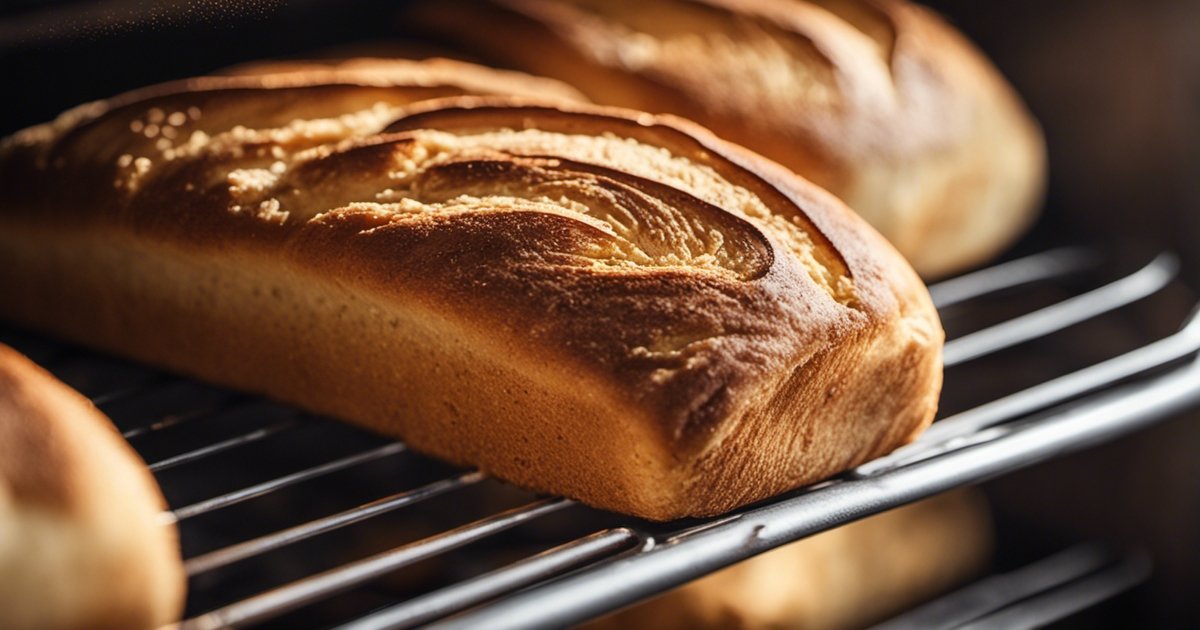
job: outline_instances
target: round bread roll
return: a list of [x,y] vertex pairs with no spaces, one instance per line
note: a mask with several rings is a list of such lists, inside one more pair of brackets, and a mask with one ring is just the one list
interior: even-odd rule
[[1010,243],[1030,223],[1042,194],[1045,158],[1042,133],[1005,80],[973,46],[932,11],[901,0],[454,0],[417,4],[402,20],[423,34],[437,34],[476,55],[535,74],[561,79],[575,86],[596,103],[683,116],[790,168],[837,195],[887,237],[924,277],[940,276],[985,261]]
[[6,630],[65,629],[151,629],[177,620],[182,611],[186,584],[175,527],[161,522],[165,502],[149,470],[110,423],[89,401],[13,350],[0,345],[0,626]]
[[586,630],[637,628],[677,630],[847,630],[882,621],[957,586],[983,570],[991,555],[993,531],[983,493],[973,489],[960,489],[824,532],[766,553],[690,583],[657,598],[589,624]]

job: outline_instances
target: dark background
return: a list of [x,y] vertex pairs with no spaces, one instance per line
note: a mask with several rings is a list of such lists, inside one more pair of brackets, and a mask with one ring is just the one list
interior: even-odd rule
[[[1173,249],[1183,257],[1185,279],[1193,289],[1200,285],[1200,15],[1199,0],[993,0],[973,2],[938,0],[931,2],[976,41],[1014,83],[1046,130],[1051,172],[1045,210],[1039,225],[1018,249],[1057,243],[1084,243],[1115,251]],[[5,94],[0,100],[0,134],[49,119],[67,107],[154,82],[195,75],[254,58],[292,56],[346,42],[387,40],[394,31],[395,3],[375,0],[198,2],[46,2],[19,0],[0,7],[0,75]],[[1193,627],[1200,625],[1200,435],[1200,416],[1194,413],[1126,439],[992,482],[987,487],[1008,537],[1023,544],[1090,538],[1149,548],[1156,562],[1153,583],[1122,601],[1116,628],[1135,618],[1154,626]],[[1138,330],[1169,330],[1179,322],[1178,307],[1140,313],[1125,324]],[[1108,336],[1083,342],[1104,345]]]
[[1055,226],[1092,239],[1136,239],[1143,242],[1169,244],[1186,257],[1188,274],[1195,280],[1200,269],[1200,75],[1200,2],[1193,0],[995,0],[970,2],[939,0],[929,3],[948,16],[988,53],[1017,88],[1043,126],[1049,147],[1050,171],[1047,210],[1051,217],[1065,220]]
[[[1049,187],[1041,234],[1110,244],[1114,248],[1141,246],[1172,248],[1183,256],[1185,280],[1194,292],[1200,277],[1200,3],[1195,0],[992,0],[984,2],[937,0],[931,5],[947,15],[988,53],[1021,93],[1045,130],[1049,152]],[[1094,537],[1128,545],[1148,545],[1155,559],[1155,578],[1129,602],[1140,627],[1200,628],[1200,413],[1193,412],[1146,432],[993,482],[988,489],[994,504],[1011,524],[1037,524],[1043,535]],[[1177,314],[1165,308],[1143,314],[1136,327],[1169,327]],[[1088,339],[1091,344],[1115,343],[1110,337]]]

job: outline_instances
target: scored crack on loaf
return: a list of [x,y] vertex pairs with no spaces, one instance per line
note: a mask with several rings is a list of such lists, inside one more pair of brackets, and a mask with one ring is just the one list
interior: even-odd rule
[[435,35],[474,56],[570,83],[597,103],[680,115],[703,124],[721,136],[775,160],[839,196],[886,236],[924,276],[941,276],[984,261],[1012,242],[1030,224],[1041,195],[1046,164],[1040,130],[1005,80],[971,44],[933,12],[903,0],[442,0],[409,4],[401,22],[423,37]]
[[54,630],[66,628],[133,630],[156,628],[178,620],[183,608],[186,581],[175,527],[160,520],[166,504],[149,470],[107,419],[89,401],[7,346],[0,345],[0,626],[8,630]]
[[[811,482],[891,450],[913,438],[932,418],[940,385],[941,329],[923,284],[888,244],[833,197],[779,167],[682,120],[622,110],[494,97],[437,97],[394,74],[391,87],[354,85],[350,77],[313,72],[184,81],[83,108],[69,120],[17,134],[0,151],[0,291],[18,297],[0,306],[5,318],[233,387],[258,392],[400,436],[413,447],[537,490],[562,494],[604,508],[657,519],[714,514]],[[171,144],[147,139],[144,125],[180,122]]]

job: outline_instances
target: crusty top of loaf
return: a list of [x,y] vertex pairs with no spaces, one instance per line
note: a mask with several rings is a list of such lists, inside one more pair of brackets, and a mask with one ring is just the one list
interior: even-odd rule
[[1040,132],[1018,98],[993,66],[964,38],[931,10],[905,0],[443,0],[407,5],[404,22],[422,35],[435,34],[492,61],[571,83],[596,103],[676,114],[701,123],[722,137],[776,160],[837,195],[884,234],[922,274],[941,275],[980,262],[1007,244],[1027,225],[1040,196],[1045,160]]
[[0,186],[21,198],[0,210],[26,221],[79,221],[146,234],[186,248],[270,251],[303,267],[372,285],[378,293],[438,306],[441,312],[528,342],[529,351],[597,376],[591,381],[651,416],[680,457],[713,443],[725,429],[720,422],[763,400],[773,382],[838,344],[860,341],[900,321],[927,346],[941,335],[923,287],[893,248],[834,198],[780,167],[723,141],[686,120],[622,110],[495,97],[443,96],[459,87],[374,83],[321,73],[209,78],[167,85],[85,107],[65,122],[21,133],[6,144]]
[[[655,111],[671,111],[713,124],[728,121],[714,129],[724,137],[744,136],[743,126],[781,137],[798,137],[805,141],[802,151],[821,150],[829,160],[872,161],[902,159],[929,148],[958,141],[973,125],[971,100],[977,96],[968,86],[995,77],[978,75],[985,66],[967,43],[925,8],[902,0],[486,0],[485,4],[511,9],[517,15],[527,16],[592,62],[574,83],[596,101]],[[536,63],[520,65],[554,76],[555,58],[544,58],[545,69]],[[621,72],[619,81],[588,75],[604,67]],[[455,21],[458,12],[443,10],[422,19]],[[469,14],[461,31],[472,33]],[[424,14],[441,9],[434,2]],[[475,29],[476,37],[491,37]]]

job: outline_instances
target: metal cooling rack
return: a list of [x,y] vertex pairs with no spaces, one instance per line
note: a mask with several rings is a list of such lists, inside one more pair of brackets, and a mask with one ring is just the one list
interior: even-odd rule
[[1119,555],[1097,544],[1081,544],[1010,572],[992,576],[874,626],[872,630],[1012,630],[1018,628],[1041,628],[1123,592],[1145,581],[1150,575],[1151,564],[1148,555],[1140,550]]
[[[430,623],[446,628],[558,627],[591,619],[785,543],[961,485],[974,483],[1131,432],[1200,401],[1200,325],[1191,291],[1176,281],[1177,261],[1166,253],[1130,270],[1090,250],[1065,248],[1023,258],[935,285],[931,290],[951,337],[944,352],[947,372],[942,418],[915,443],[833,479],[715,519],[658,524],[596,511],[563,498],[534,496],[469,470],[454,469],[409,451],[404,444],[260,399],[225,391],[25,333],[0,329],[0,337],[94,399],[150,464],[172,508],[163,520],[179,524],[190,591],[185,629],[276,627],[400,628]],[[1136,314],[1173,312],[1181,327],[1156,337]],[[999,613],[994,605],[979,613],[982,622]]]

